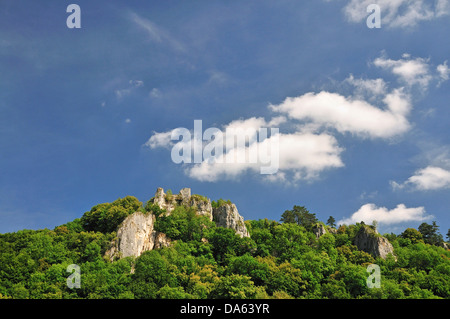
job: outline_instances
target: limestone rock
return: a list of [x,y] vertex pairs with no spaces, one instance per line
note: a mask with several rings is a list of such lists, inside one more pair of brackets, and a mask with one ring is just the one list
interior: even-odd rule
[[[146,251],[171,246],[171,239],[164,234],[155,230],[154,225],[157,217],[151,213],[135,212],[125,218],[117,230],[117,237],[111,244],[111,248],[106,252],[106,256],[111,260],[132,256],[137,257]],[[191,195],[191,188],[184,188],[180,190],[179,194],[166,194],[162,188],[158,188],[152,202],[158,205],[161,209],[165,209],[168,216],[174,210],[176,206],[181,205],[194,208],[198,215],[203,215],[208,217],[211,221],[215,221],[217,226],[222,227],[230,228],[236,231],[236,233],[242,237],[249,237],[248,231],[244,223],[244,219],[238,212],[235,204],[226,204],[214,209],[212,207],[210,199],[199,195]],[[202,239],[203,243],[207,239]]]
[[165,194],[163,188],[159,187],[157,190],[153,199],[153,202],[156,204],[162,209],[166,210],[166,214],[170,214],[170,212],[174,210],[176,203],[176,202],[173,198],[173,194]]
[[191,196],[189,201],[188,204],[189,207],[193,207],[197,212],[198,216],[199,215],[207,216],[212,222],[213,218],[213,211],[210,199],[205,200],[205,199],[200,196],[196,195],[192,195],[194,196]]
[[324,225],[319,223],[318,223],[314,226],[313,226],[312,230],[316,237],[317,238],[318,238],[323,235],[327,233],[327,230],[326,230]]
[[188,204],[188,203],[191,198],[191,189],[189,188],[184,188],[180,190],[179,195],[181,202],[181,204],[185,204],[184,205]]
[[358,249],[369,253],[375,257],[380,257],[384,259],[391,253],[395,258],[393,247],[391,243],[384,237],[379,235],[377,231],[367,226],[363,225],[358,232],[355,237],[354,242]]
[[125,219],[119,227],[117,231],[117,238],[113,244],[112,248],[107,253],[110,259],[117,257],[121,258],[131,256],[140,256],[144,251],[153,249],[155,237],[154,224],[155,218],[153,214],[144,214],[140,212],[136,212],[126,217]]
[[166,236],[166,234],[160,232],[156,232],[153,249],[157,249],[165,247],[170,247],[171,243],[171,239],[170,238]]
[[332,227],[328,227],[327,230],[329,233],[333,234],[337,234],[337,229]]
[[179,194],[174,195],[172,194],[165,194],[163,188],[158,188],[154,197],[153,202],[158,205],[161,209],[165,209],[168,216],[174,210],[177,205],[183,205],[187,207],[193,207],[197,212],[197,214],[207,216],[211,220],[213,220],[211,200],[199,195],[191,195],[191,188],[184,188],[180,190]]
[[244,237],[250,237],[249,233],[246,227],[244,222],[244,218],[239,214],[237,208],[234,204],[230,204],[226,203],[216,208],[213,208],[213,219],[218,227],[232,228],[239,236]]
[[145,214],[141,212],[136,212],[126,217],[126,218],[118,228],[117,233],[117,238],[113,241],[110,249],[106,252],[106,256],[111,260],[115,258],[123,258],[131,256],[138,257],[145,251],[170,246],[171,242],[169,238],[164,234],[154,230],[155,216],[152,214]]

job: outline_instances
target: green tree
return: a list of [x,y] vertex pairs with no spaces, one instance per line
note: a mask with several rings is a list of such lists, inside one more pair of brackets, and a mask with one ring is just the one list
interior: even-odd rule
[[209,243],[212,246],[212,250],[214,257],[217,262],[221,263],[225,262],[227,256],[236,256],[234,255],[244,254],[246,249],[244,244],[247,243],[247,239],[241,238],[236,234],[234,230],[226,228],[220,227],[216,227],[209,233],[207,238]]
[[163,215],[156,219],[155,229],[166,234],[170,238],[175,240],[180,239],[184,241],[189,241],[193,240],[200,241],[206,236],[208,229],[215,226],[215,225],[207,216],[199,215],[198,216],[194,208],[181,206],[176,206],[169,216]]
[[167,285],[163,286],[165,287],[160,288],[156,294],[156,297],[162,299],[191,299],[193,296],[189,294],[184,291],[183,287],[171,287]]
[[423,243],[423,237],[422,233],[417,230],[413,228],[407,228],[406,230],[402,232],[400,236],[405,239],[409,239],[413,245],[414,244],[415,244],[422,241]]
[[280,221],[284,223],[296,223],[304,227],[308,230],[311,230],[311,227],[318,222],[318,221],[314,213],[310,213],[304,206],[300,206],[294,205],[293,209],[291,210],[286,210],[282,215]]
[[333,216],[329,216],[328,220],[327,220],[326,224],[332,227],[336,227],[336,221],[334,217]]
[[111,203],[104,203],[96,205],[88,212],[87,212],[82,216],[81,221],[83,228],[89,231],[99,231],[105,233],[107,233],[115,231],[122,221],[129,215],[141,209],[142,204],[135,196],[126,196],[126,197],[117,199],[117,200]]
[[269,278],[269,268],[267,263],[263,263],[256,258],[248,254],[244,254],[246,255],[232,257],[228,260],[226,271],[227,274],[239,274],[249,276],[253,282],[257,285],[264,285]]
[[271,254],[280,259],[280,261],[289,260],[297,257],[303,253],[311,249],[307,244],[308,238],[307,234],[304,227],[291,223],[284,223],[279,225],[274,228],[274,236],[272,244],[272,249]]
[[441,234],[438,231],[439,227],[434,220],[431,225],[426,223],[423,223],[419,226],[418,231],[422,234],[424,242],[433,245],[438,245],[443,242],[443,238]]
[[263,288],[261,287],[258,289],[251,280],[250,277],[237,274],[232,274],[230,275],[222,276],[216,285],[212,293],[214,298],[227,299],[254,299],[263,292]]

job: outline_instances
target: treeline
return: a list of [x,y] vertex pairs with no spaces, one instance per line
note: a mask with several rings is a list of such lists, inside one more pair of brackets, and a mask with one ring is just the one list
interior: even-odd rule
[[[346,225],[335,228],[326,224],[327,233],[317,238],[311,229],[319,222],[306,208],[299,206],[283,213],[280,222],[265,219],[246,221],[251,238],[241,238],[229,229],[218,227],[206,218],[183,206],[177,207],[170,216],[159,218],[155,227],[173,239],[171,247],[148,251],[136,258],[128,257],[111,262],[103,256],[115,237],[115,229],[125,217],[137,210],[147,213],[161,214],[157,207],[148,202],[145,206],[135,198],[129,196],[111,203],[97,205],[80,218],[51,230],[26,230],[0,235],[0,298],[242,298],[450,298],[450,252],[442,247],[436,224],[422,226],[417,230],[409,228],[399,235],[385,235],[393,245],[396,257],[376,258],[356,248],[353,240],[362,224]],[[367,265],[376,263],[381,269],[381,288],[367,288]],[[80,265],[81,288],[69,288],[67,267],[72,264]],[[334,226],[332,217],[327,222]]]

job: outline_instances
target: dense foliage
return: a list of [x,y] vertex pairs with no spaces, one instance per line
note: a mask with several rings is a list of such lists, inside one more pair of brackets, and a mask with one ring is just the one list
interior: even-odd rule
[[[144,206],[135,197],[127,197],[111,203],[97,205],[78,219],[50,230],[26,230],[0,235],[0,298],[450,298],[450,251],[434,244],[439,240],[435,225],[422,225],[420,230],[409,228],[399,235],[386,235],[393,245],[397,260],[390,256],[386,259],[376,258],[356,248],[352,241],[362,224],[343,226],[318,238],[311,232],[311,225],[318,222],[314,214],[309,213],[305,207],[297,206],[282,215],[282,223],[265,219],[245,222],[252,238],[241,238],[229,229],[218,227],[206,217],[196,215],[192,209],[179,206],[168,216],[149,202]],[[172,247],[149,251],[136,258],[129,257],[111,262],[103,257],[115,235],[115,230],[125,217],[138,210],[159,215],[155,227],[173,239]],[[368,288],[367,281],[368,275],[367,266],[374,263],[380,266],[381,274],[381,288]],[[67,267],[71,264],[80,265],[81,287],[70,289],[67,285]],[[330,218],[327,223],[334,225],[334,218]],[[219,205],[226,201],[220,200],[214,204]]]

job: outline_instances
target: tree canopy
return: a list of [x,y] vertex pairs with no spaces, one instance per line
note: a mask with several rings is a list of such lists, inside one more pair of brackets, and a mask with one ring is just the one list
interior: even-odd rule
[[[284,212],[281,217],[282,223],[266,219],[245,221],[251,237],[240,238],[232,229],[218,227],[207,218],[186,207],[179,206],[168,216],[148,203],[145,207],[134,197],[129,196],[110,203],[96,205],[80,218],[49,230],[25,230],[0,235],[0,298],[30,298],[34,299],[61,298],[105,298],[109,299],[170,298],[335,298],[339,299],[362,298],[450,298],[450,251],[440,246],[441,240],[436,223],[419,225],[419,229],[408,228],[399,235],[386,234],[393,246],[397,261],[393,258],[380,259],[360,250],[354,245],[354,238],[362,224],[342,226],[317,238],[310,228],[317,222],[316,216],[300,205]],[[144,252],[141,256],[124,258],[112,261],[104,257],[116,235],[117,226],[135,210],[159,215],[155,227],[172,239],[172,246]],[[72,289],[67,286],[68,266],[72,264],[80,265],[81,287]],[[381,274],[381,288],[368,288],[368,264],[378,264]],[[335,223],[329,219],[328,224]]]

